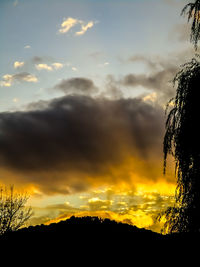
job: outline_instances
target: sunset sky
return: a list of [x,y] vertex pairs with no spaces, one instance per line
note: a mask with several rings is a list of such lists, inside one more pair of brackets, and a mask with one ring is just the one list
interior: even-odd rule
[[163,175],[163,162],[162,145],[164,133],[166,103],[174,96],[175,92],[171,81],[181,65],[191,58],[194,53],[193,47],[189,40],[190,29],[186,19],[180,16],[181,10],[188,1],[181,0],[0,0],[0,165],[0,184],[8,186],[14,184],[16,189],[22,192],[27,192],[30,196],[28,203],[34,209],[34,214],[29,223],[34,225],[56,221],[67,218],[74,214],[78,216],[89,215],[102,216],[158,231],[160,226],[155,220],[156,214],[172,203],[176,182],[173,169],[169,167],[167,174]]

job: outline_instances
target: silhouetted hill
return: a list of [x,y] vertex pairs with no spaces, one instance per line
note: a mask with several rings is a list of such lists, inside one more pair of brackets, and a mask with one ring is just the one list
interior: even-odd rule
[[136,256],[140,255],[144,256],[151,252],[163,254],[168,253],[167,251],[171,251],[172,255],[181,247],[182,252],[192,247],[195,243],[195,242],[200,240],[199,235],[176,235],[164,236],[160,234],[123,223],[121,223],[107,219],[100,219],[97,217],[84,217],[80,218],[72,216],[70,219],[57,223],[53,223],[49,225],[45,225],[31,226],[27,228],[23,228],[15,232],[8,233],[4,236],[0,237],[0,245],[9,250],[13,248],[15,250],[19,248],[23,251],[34,251],[36,254],[44,252],[53,253],[54,256],[59,254],[64,251],[69,255],[92,254],[97,254],[102,257],[115,251],[115,258],[117,253],[130,253]]
[[88,217],[90,216],[82,217],[76,217],[72,216],[71,218],[64,221],[60,221],[59,223],[53,223],[49,225],[44,225],[30,226],[27,228],[23,228],[15,232],[8,233],[0,238],[3,240],[12,240],[12,241],[25,239],[32,240],[39,239],[43,241],[51,240],[62,241],[63,239],[72,240],[76,239],[85,238],[94,242],[101,239],[107,239],[112,238],[116,236],[119,238],[125,237],[129,239],[130,238],[160,239],[163,238],[160,234],[152,232],[153,231],[138,228],[134,226],[127,224],[108,219],[101,219],[97,217]]

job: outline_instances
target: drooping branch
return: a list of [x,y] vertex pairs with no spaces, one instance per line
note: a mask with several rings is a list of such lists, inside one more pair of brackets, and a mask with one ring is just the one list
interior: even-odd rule
[[200,108],[199,102],[200,100],[200,92],[199,88],[200,80],[200,63],[197,55],[196,57],[189,62],[183,65],[181,71],[178,72],[174,79],[174,85],[177,85],[176,95],[173,101],[173,107],[169,113],[166,122],[166,131],[163,142],[164,162],[164,172],[166,171],[167,159],[167,155],[173,155],[175,162],[175,171],[177,178],[177,185],[175,197],[176,202],[174,207],[171,207],[164,212],[166,220],[165,228],[168,232],[193,231],[199,231],[200,227],[200,219],[198,215],[200,212],[200,130],[199,126]]
[[194,44],[195,49],[197,50],[198,44],[198,42],[200,38],[200,0],[196,0],[194,3],[190,3],[186,5],[183,9],[181,13],[181,15],[187,15],[188,21],[192,20],[191,31],[190,37],[190,41]]

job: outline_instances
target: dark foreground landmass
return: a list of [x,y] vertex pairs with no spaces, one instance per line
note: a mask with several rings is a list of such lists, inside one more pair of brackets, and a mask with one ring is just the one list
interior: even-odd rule
[[158,256],[164,257],[166,261],[169,257],[181,257],[181,259],[190,252],[194,253],[193,257],[200,254],[200,238],[199,234],[185,234],[163,235],[145,229],[141,229],[134,226],[109,220],[110,219],[100,219],[97,217],[84,217],[80,218],[72,217],[70,219],[48,225],[31,226],[27,228],[23,228],[15,232],[12,232],[0,237],[0,246],[5,250],[19,250],[22,254],[30,252],[34,255],[47,253],[46,256],[48,260],[53,256],[61,257],[66,254],[66,258],[73,255],[74,260],[80,258],[78,257],[97,255],[99,259],[108,255],[112,256],[114,260],[123,255],[123,257],[140,257],[140,260],[144,260],[148,261],[148,255],[154,255],[158,260]]

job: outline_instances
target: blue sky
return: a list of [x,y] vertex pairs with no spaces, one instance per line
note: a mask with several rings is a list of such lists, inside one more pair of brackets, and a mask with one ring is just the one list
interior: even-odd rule
[[[178,43],[175,36],[171,41],[169,37],[176,24],[181,24],[184,20],[179,16],[183,1],[147,0],[149,1],[129,0],[124,1],[116,0],[102,1],[92,0],[76,1],[60,0],[56,1],[48,0],[41,1],[21,0],[9,1],[0,1],[0,21],[1,25],[0,34],[1,38],[0,51],[0,76],[2,77],[7,74],[12,75],[22,72],[26,72],[37,77],[37,82],[26,82],[18,80],[9,87],[1,86],[0,95],[1,99],[0,106],[1,111],[14,108],[18,108],[29,102],[36,101],[40,98],[45,99],[51,98],[52,96],[48,89],[57,84],[59,80],[77,76],[84,77],[93,78],[98,85],[103,86],[105,80],[107,75],[114,75],[115,77],[132,72],[139,73],[145,70],[143,65],[138,62],[137,64],[125,64],[128,58],[135,55],[143,55],[147,56],[157,55],[162,56],[175,51],[185,44]],[[59,32],[62,22],[69,17],[83,21],[86,25],[90,20],[94,23],[93,27],[88,29],[82,36],[74,36],[75,32],[79,30],[80,25],[78,24],[71,28],[67,33],[61,34]],[[34,57],[41,57],[43,64],[50,64],[58,62],[65,66],[57,71],[39,71],[35,69]],[[14,69],[13,65],[15,61],[24,62],[24,66]]]

